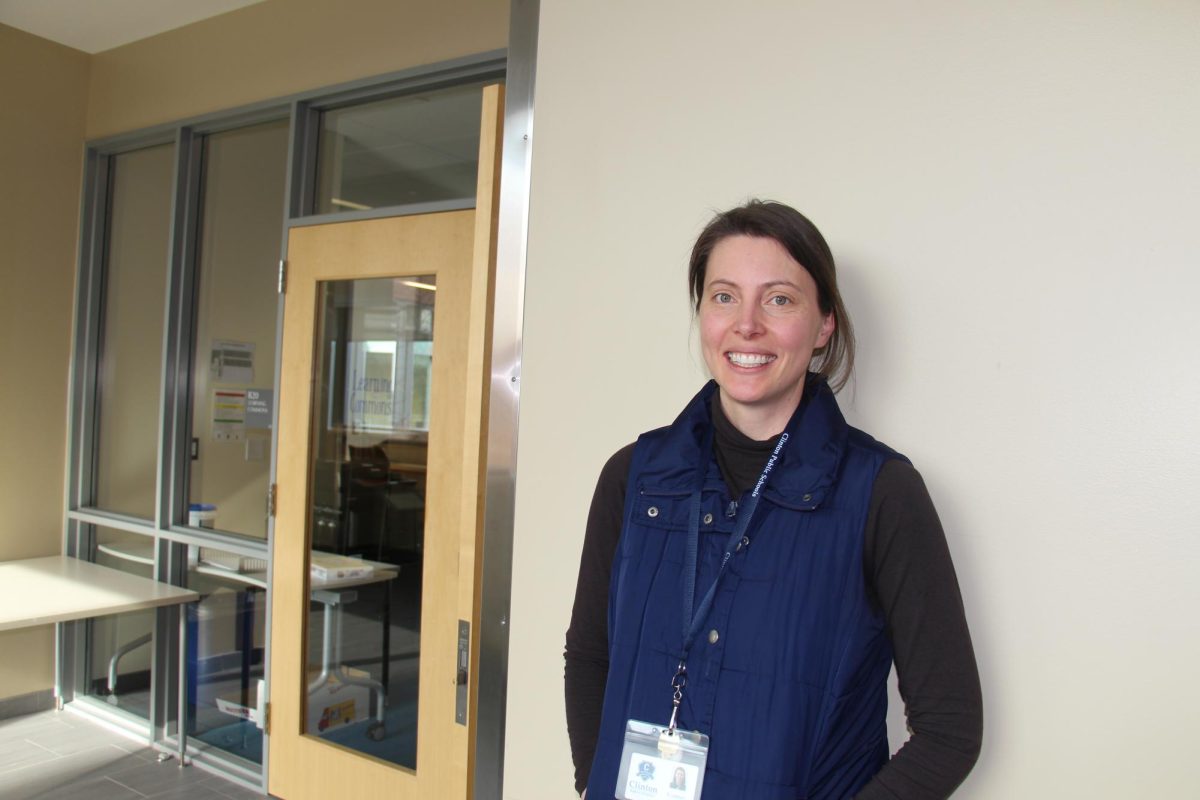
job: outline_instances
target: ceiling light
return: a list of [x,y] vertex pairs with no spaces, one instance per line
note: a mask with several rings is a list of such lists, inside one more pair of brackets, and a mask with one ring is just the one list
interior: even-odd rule
[[354,210],[372,210],[372,206],[367,205],[339,198],[331,198],[330,203],[334,205],[340,206]]

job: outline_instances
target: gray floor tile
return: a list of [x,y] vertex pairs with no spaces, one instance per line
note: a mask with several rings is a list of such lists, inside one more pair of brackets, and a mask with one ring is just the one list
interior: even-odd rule
[[108,771],[108,777],[146,796],[153,796],[182,787],[203,785],[221,778],[191,767],[179,768],[177,762],[173,759],[162,763],[141,763],[126,769]]
[[20,718],[0,719],[0,798],[7,800],[157,800],[256,800],[263,797],[217,775],[192,767],[180,769],[174,759],[158,763],[158,753],[146,745],[115,732],[84,716],[68,712],[46,711]]
[[122,735],[94,726],[85,728],[60,725],[57,729],[32,732],[25,740],[44,748],[58,755],[69,755],[86,750],[90,750],[102,744],[116,746],[127,751],[137,747],[136,742]]
[[56,787],[46,793],[38,795],[29,795],[29,800],[39,800],[53,798],[57,800],[143,800],[141,795],[104,777],[72,784],[64,787]]
[[24,739],[17,739],[5,743],[0,752],[0,774],[19,769],[23,769],[32,765],[56,759],[58,756],[46,748],[37,745]]
[[54,797],[79,783],[89,783],[103,778],[109,769],[119,769],[129,766],[125,760],[133,758],[116,748],[106,745],[90,750],[81,751],[66,757],[56,757],[51,761],[38,764],[0,774],[0,795],[7,800],[30,797]]
[[194,785],[180,787],[160,793],[149,795],[147,800],[228,800],[227,795],[222,794],[209,785]]
[[0,743],[6,743],[14,740],[27,738],[44,732],[65,731],[73,730],[72,726],[65,724],[61,718],[69,715],[52,712],[44,712],[23,718],[13,718],[0,721]]
[[219,783],[208,784],[208,788],[212,788],[229,800],[263,800],[267,795],[262,791],[251,790],[234,783],[223,781]]

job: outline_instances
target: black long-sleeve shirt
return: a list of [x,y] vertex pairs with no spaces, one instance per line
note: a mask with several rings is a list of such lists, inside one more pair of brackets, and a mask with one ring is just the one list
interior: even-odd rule
[[[969,772],[978,757],[982,736],[982,702],[978,674],[957,580],[941,525],[920,475],[907,461],[889,460],[882,468],[873,487],[864,535],[863,568],[871,600],[884,615],[892,645],[911,738],[856,796],[856,800],[930,800],[948,797]],[[613,454],[602,470],[590,508],[570,626],[566,634],[565,681],[567,719],[577,792],[585,788],[595,751],[608,672],[607,609],[610,574],[622,525],[625,489],[633,451],[632,443]],[[724,416],[714,396],[713,409],[715,456],[732,497],[738,497],[754,483],[777,440],[758,442],[743,435]]]

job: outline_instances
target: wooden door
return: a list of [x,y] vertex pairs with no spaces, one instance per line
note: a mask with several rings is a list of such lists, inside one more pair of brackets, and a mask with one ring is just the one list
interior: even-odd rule
[[476,209],[293,228],[290,235],[279,410],[276,518],[273,543],[268,788],[280,798],[467,798],[471,792],[477,616],[484,457],[502,89],[489,86],[484,92]]

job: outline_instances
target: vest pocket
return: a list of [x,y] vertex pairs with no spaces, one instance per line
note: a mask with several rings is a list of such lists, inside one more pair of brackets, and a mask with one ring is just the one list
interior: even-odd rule
[[797,787],[793,785],[776,784],[754,781],[729,775],[709,767],[705,773],[703,789],[704,796],[726,798],[730,800],[804,800],[805,796],[799,793]]
[[688,527],[688,517],[691,505],[689,494],[677,492],[659,492],[652,490],[642,489],[634,500],[632,515],[629,521],[632,526],[642,526],[657,530],[686,532]]

